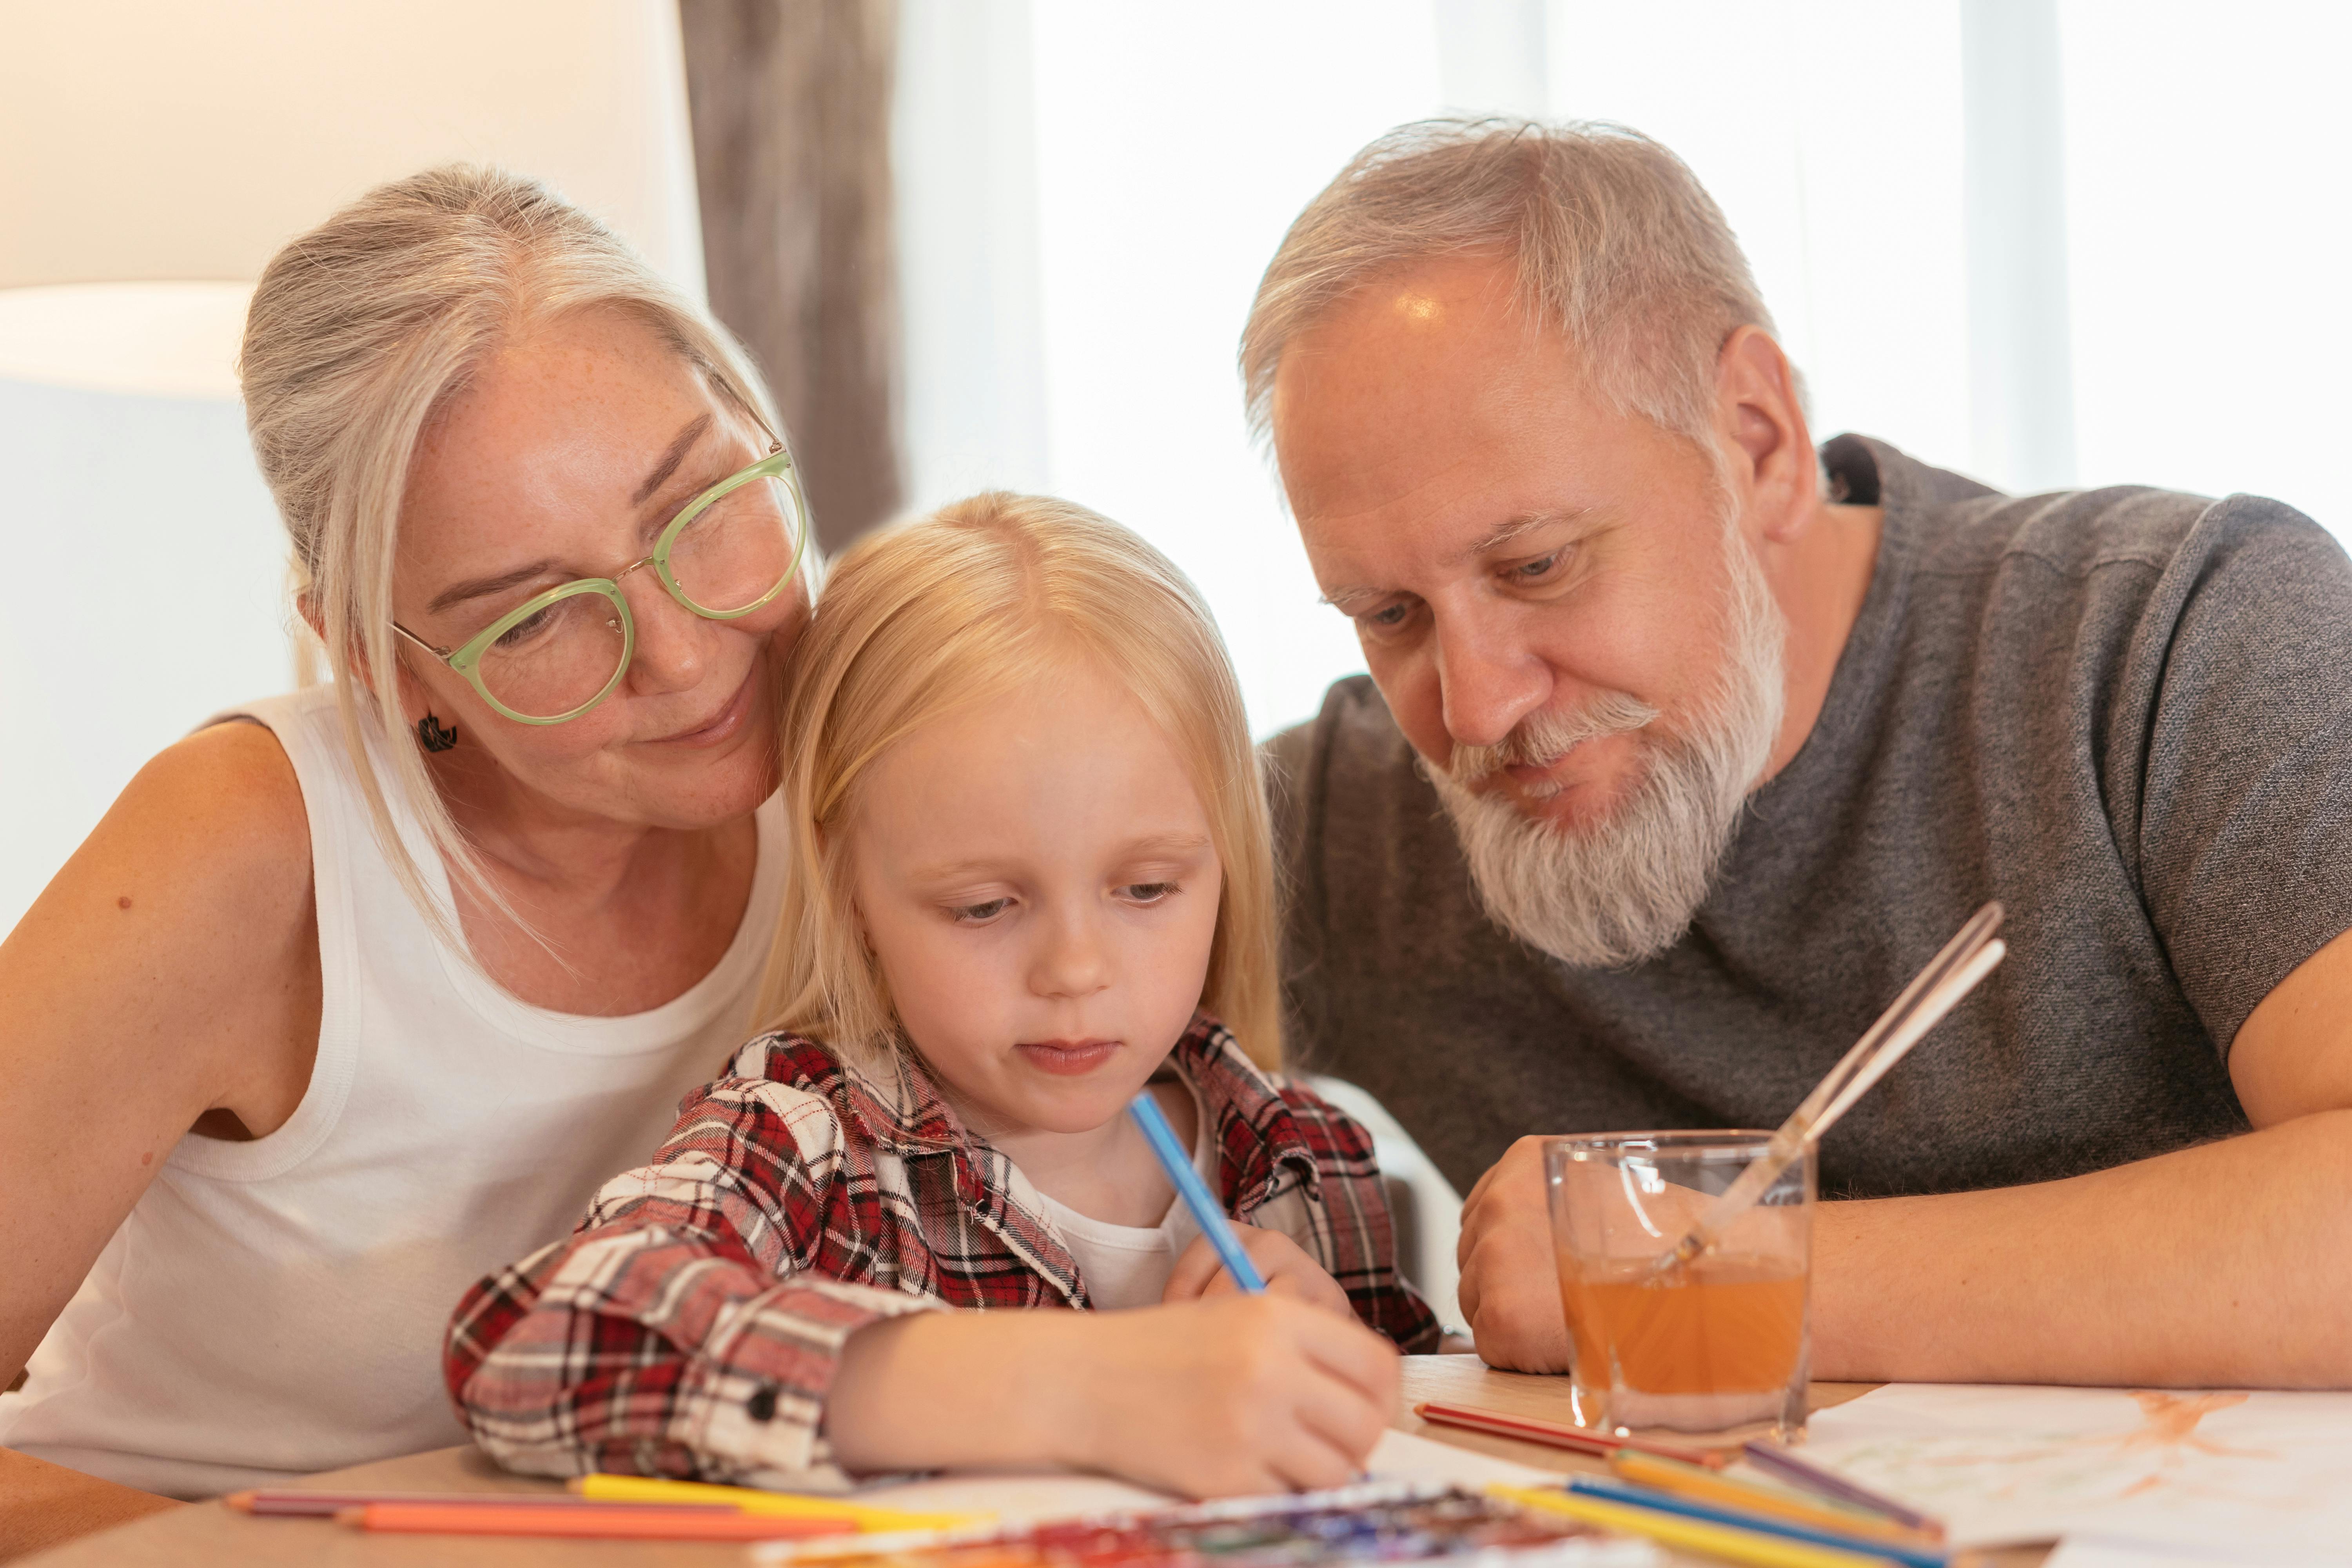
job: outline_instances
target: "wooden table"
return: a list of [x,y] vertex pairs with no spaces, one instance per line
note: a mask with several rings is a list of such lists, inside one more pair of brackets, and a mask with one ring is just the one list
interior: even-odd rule
[[[253,1519],[215,1502],[172,1510],[21,1561],[22,1568],[204,1568],[213,1565],[319,1564],[326,1568],[396,1568],[429,1564],[465,1568],[530,1568],[561,1562],[599,1568],[740,1568],[746,1559],[742,1545],[512,1540],[364,1534],[325,1521]],[[1564,1421],[1570,1419],[1566,1379],[1496,1372],[1471,1355],[1407,1356],[1397,1427],[1421,1436],[1556,1472],[1601,1471],[1598,1461],[1517,1440],[1431,1426],[1411,1413],[1413,1404],[1431,1399]],[[542,1493],[561,1490],[559,1483],[502,1473],[471,1447],[453,1447],[325,1473],[294,1484],[328,1489]],[[1817,1411],[1856,1397],[1875,1384],[1814,1384],[1811,1394]],[[2039,1548],[1978,1555],[1987,1568],[2031,1568],[2047,1554]],[[1694,1564],[1712,1561],[1675,1554],[1670,1562]]]

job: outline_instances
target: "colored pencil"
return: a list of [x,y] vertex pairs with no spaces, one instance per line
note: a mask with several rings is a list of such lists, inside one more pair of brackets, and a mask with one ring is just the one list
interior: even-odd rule
[[865,1505],[845,1499],[647,1477],[598,1473],[572,1479],[566,1485],[583,1500],[695,1506],[726,1506],[765,1516],[847,1520],[865,1531],[919,1531],[957,1528],[983,1521],[988,1516],[959,1513],[915,1512]]
[[1644,1438],[1617,1436],[1560,1423],[1435,1402],[1424,1402],[1414,1406],[1415,1413],[1431,1423],[1522,1439],[1605,1458],[1622,1449],[1629,1449],[1718,1469],[1728,1462],[1724,1452]]
[[1824,1468],[1801,1459],[1779,1444],[1753,1440],[1744,1446],[1744,1456],[1752,1463],[1781,1476],[1803,1489],[1854,1504],[1939,1538],[1946,1531],[1942,1521]]
[[1738,1509],[1713,1506],[1668,1493],[1586,1475],[1569,1478],[1569,1489],[1579,1494],[1741,1529],[1777,1535],[1845,1551],[1891,1559],[1913,1568],[1946,1568],[1949,1559],[1945,1550],[1917,1543],[1905,1543],[1794,1522]]
[[342,1510],[338,1519],[370,1532],[688,1541],[751,1542],[852,1533],[856,1527],[847,1520],[782,1517],[723,1510],[612,1504],[586,1506],[522,1502],[509,1508],[374,1502]]
[[1265,1282],[1240,1243],[1222,1206],[1209,1192],[1148,1087],[1132,1100],[1129,1111],[1174,1186],[1237,1286],[1245,1292],[1259,1293],[1265,1289]]
[[1744,1529],[1715,1524],[1567,1492],[1496,1485],[1488,1488],[1488,1493],[1535,1510],[1552,1513],[1606,1529],[1648,1537],[1664,1544],[1761,1568],[1883,1568],[1887,1560],[1882,1552],[1853,1552]]
[[[221,1499],[226,1506],[256,1517],[331,1518],[349,1510],[379,1502],[454,1507],[511,1507],[519,1505],[587,1508],[602,1506],[584,1498],[558,1493],[519,1492],[418,1493],[360,1492],[265,1489],[238,1491]],[[726,1502],[674,1502],[661,1505],[681,1512],[740,1511]]]
[[1845,1508],[1772,1490],[1738,1479],[1640,1454],[1622,1452],[1611,1457],[1611,1468],[1623,1480],[1716,1506],[1765,1514],[1798,1524],[1911,1546],[1932,1546],[1936,1539],[1912,1527],[1872,1515],[1858,1514]]

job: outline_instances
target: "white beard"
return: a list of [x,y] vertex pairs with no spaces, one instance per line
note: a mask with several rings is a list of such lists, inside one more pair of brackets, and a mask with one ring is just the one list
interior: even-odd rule
[[1575,967],[1626,967],[1667,950],[1687,931],[1734,837],[1745,805],[1770,754],[1784,710],[1783,655],[1786,624],[1744,537],[1727,522],[1722,534],[1731,584],[1722,619],[1728,656],[1722,684],[1685,736],[1641,738],[1646,767],[1622,805],[1599,824],[1573,830],[1527,816],[1507,798],[1474,787],[1504,764],[1551,762],[1582,741],[1645,729],[1659,710],[1624,692],[1604,692],[1573,712],[1532,715],[1497,747],[1457,747],[1447,768],[1423,765],[1452,819],[1486,914],[1527,943]]

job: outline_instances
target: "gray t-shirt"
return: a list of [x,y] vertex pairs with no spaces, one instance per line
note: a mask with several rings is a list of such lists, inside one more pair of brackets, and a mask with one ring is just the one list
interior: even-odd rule
[[1370,1089],[1464,1190],[1523,1133],[1777,1125],[1972,910],[1991,897],[2006,903],[2009,960],[1824,1140],[1823,1194],[1858,1197],[1967,1189],[2062,1178],[2246,1130],[2225,1062],[2237,1029],[2273,986],[2352,921],[2352,561],[2319,527],[2280,502],[2122,489],[2014,500],[1856,437],[1823,448],[1834,489],[1885,512],[1874,573],[1812,733],[1786,768],[1759,792],[1692,930],[1667,953],[1625,971],[1573,970],[1514,941],[1482,916],[1447,818],[1372,684],[1361,676],[1333,686],[1318,718],[1271,741],[1279,847],[1291,888],[1284,969],[1294,1058]]

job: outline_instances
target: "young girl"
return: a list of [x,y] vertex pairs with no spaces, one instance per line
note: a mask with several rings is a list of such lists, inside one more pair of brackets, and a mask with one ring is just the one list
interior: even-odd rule
[[[1394,1409],[1397,1347],[1433,1349],[1435,1321],[1394,1273],[1391,1224],[1366,1133],[1313,1095],[1265,1075],[1279,1053],[1273,873],[1265,805],[1238,690],[1210,616],[1185,578],[1139,537],[1070,503],[992,493],[859,543],[839,562],[794,661],[784,726],[794,863],[761,1012],[772,1027],[692,1097],[654,1163],[606,1184],[578,1233],[478,1284],[459,1306],[446,1348],[448,1387],[478,1442],[506,1466],[544,1473],[630,1470],[802,1489],[839,1488],[858,1473],[976,1465],[1071,1465],[1202,1496],[1337,1484],[1356,1472]],[[1234,1216],[1268,1293],[1237,1294],[1125,1110],[1147,1086]],[[997,1313],[1008,1307],[1136,1310]]]

